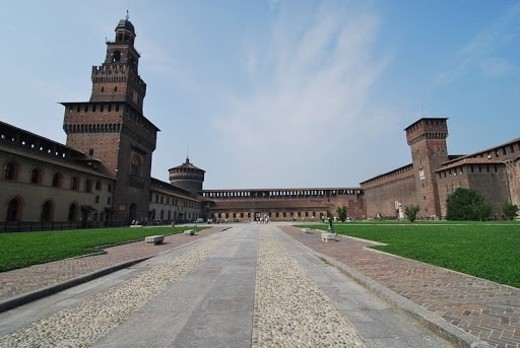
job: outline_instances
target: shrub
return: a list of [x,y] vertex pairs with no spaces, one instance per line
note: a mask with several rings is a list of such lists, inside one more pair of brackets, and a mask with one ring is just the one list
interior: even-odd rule
[[407,206],[405,209],[405,214],[408,220],[413,223],[416,220],[418,212],[420,211],[420,207],[417,205],[410,205],[412,206]]
[[337,207],[336,211],[338,214],[338,218],[341,222],[345,222],[347,218],[347,209],[344,205],[340,207]]
[[517,215],[519,210],[518,206],[508,202],[507,202],[503,204],[502,211],[507,220],[513,220]]
[[454,192],[449,195],[446,201],[447,215],[447,220],[487,220],[491,212],[491,207],[477,191],[465,188],[457,188]]

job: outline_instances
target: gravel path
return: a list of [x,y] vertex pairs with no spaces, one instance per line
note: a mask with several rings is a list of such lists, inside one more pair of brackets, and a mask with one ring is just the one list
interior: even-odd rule
[[331,304],[327,297],[311,279],[267,228],[261,228],[258,256],[253,334],[253,348],[264,347],[366,347],[365,343],[357,334],[353,327]]

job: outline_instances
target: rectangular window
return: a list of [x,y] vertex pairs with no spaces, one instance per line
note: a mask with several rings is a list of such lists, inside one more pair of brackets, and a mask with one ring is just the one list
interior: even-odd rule
[[85,190],[83,191],[90,193],[92,192],[92,184],[90,180],[86,180],[85,183]]

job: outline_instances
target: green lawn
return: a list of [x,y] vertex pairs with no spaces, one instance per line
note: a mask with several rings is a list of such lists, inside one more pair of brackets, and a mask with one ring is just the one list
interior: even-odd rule
[[[515,287],[520,288],[520,224],[514,222],[506,223],[480,223],[474,222],[460,223],[443,222],[421,223],[376,223],[353,222],[342,224],[335,224],[334,229],[338,233],[384,243],[388,245],[373,247],[375,249],[472,275]],[[327,224],[305,226],[313,228],[327,229]]]
[[[125,227],[121,228],[95,229],[63,231],[30,232],[8,233],[0,233],[0,273],[10,270],[67,258],[88,254],[102,250],[103,246],[119,244],[131,241],[143,240],[147,236],[160,234],[165,235],[175,234],[184,231],[187,227],[168,227],[134,228]],[[200,230],[205,227],[190,227],[190,229]]]

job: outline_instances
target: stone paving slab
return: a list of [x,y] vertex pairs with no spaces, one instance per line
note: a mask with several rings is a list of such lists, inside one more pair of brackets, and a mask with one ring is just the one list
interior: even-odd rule
[[323,243],[319,232],[303,233],[300,229],[289,226],[279,226],[283,231],[304,245],[317,252],[333,259],[369,278],[418,305],[456,327],[495,347],[504,348],[520,348],[520,289],[515,288],[441,268],[368,249],[370,242],[344,237],[333,243]]
[[190,235],[178,234],[166,236],[163,243],[158,245],[148,244],[142,241],[106,248],[104,253],[91,256],[81,257],[42,264],[6,272],[0,273],[0,312],[4,311],[27,302],[94,278],[118,269],[160,254],[181,246],[225,228],[216,226],[203,230],[192,236]]

